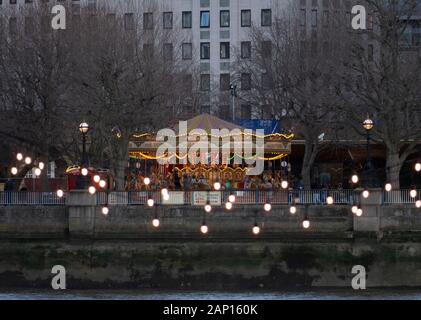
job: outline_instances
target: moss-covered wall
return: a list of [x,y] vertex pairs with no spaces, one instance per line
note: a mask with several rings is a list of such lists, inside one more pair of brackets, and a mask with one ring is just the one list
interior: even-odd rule
[[246,242],[217,242],[201,241],[176,243],[172,242],[163,242],[151,243],[140,241],[72,242],[0,242],[0,287],[50,287],[52,277],[51,270],[52,266],[58,264],[65,266],[67,274],[67,288],[119,288],[212,289],[291,289],[299,287],[350,287],[352,277],[351,270],[354,265],[364,265],[367,271],[367,287],[408,286],[421,286],[421,245],[417,243],[385,243],[373,241],[359,242],[352,241],[344,242],[310,241],[298,243],[257,241]]

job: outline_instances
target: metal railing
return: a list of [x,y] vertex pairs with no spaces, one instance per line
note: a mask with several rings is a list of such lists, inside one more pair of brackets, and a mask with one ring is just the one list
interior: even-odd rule
[[118,192],[97,192],[97,203],[100,205],[108,204],[113,205],[146,205],[148,198],[152,198],[155,204],[170,205],[202,205],[208,198],[215,204],[222,204],[228,201],[230,194],[235,195],[235,203],[241,205],[259,205],[267,202],[276,205],[300,204],[319,205],[327,205],[327,197],[332,195],[335,205],[351,205],[357,203],[359,198],[359,193],[353,190],[276,190],[226,190],[222,191],[169,191],[169,199],[165,200],[160,191],[140,191]]
[[389,192],[384,191],[383,194],[382,199],[382,203],[386,205],[393,204],[414,204],[417,200],[421,199],[421,190],[416,190],[415,198],[411,196],[411,190],[410,190],[404,189],[406,190],[393,190]]
[[[97,192],[95,196],[97,205],[145,205],[150,197],[153,199],[155,204],[166,205],[188,205],[199,206],[205,204],[208,198],[212,204],[222,205],[227,201],[232,193],[235,197],[235,204],[240,205],[261,205],[267,202],[276,205],[287,205],[291,204],[304,205],[327,205],[327,197],[331,196],[333,199],[333,205],[351,205],[359,203],[361,195],[361,191],[351,190],[260,190],[225,190],[223,191],[169,191],[169,199],[165,199],[160,191],[137,191],[121,192],[117,191],[107,192]],[[54,192],[8,191],[0,192],[0,206],[11,205],[65,205],[66,192],[61,198]],[[416,201],[421,199],[421,190],[416,190],[416,197],[411,197],[411,190],[395,190],[388,192],[382,191],[382,204],[386,205],[401,204],[413,205]]]
[[22,191],[18,192],[10,191],[0,192],[0,205],[2,206],[13,205],[17,206],[24,205],[65,205],[65,195],[61,198],[57,196],[56,192],[38,192]]

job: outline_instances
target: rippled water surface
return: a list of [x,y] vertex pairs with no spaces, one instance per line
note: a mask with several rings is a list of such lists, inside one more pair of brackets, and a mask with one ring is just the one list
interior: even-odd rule
[[0,290],[0,300],[89,300],[93,299],[120,300],[346,300],[350,299],[355,300],[416,300],[421,300],[421,289],[417,290],[388,290],[368,289],[364,291],[340,290],[325,290],[294,292],[213,292],[162,291],[110,290],[91,290],[81,291],[67,290],[56,292],[49,290]]

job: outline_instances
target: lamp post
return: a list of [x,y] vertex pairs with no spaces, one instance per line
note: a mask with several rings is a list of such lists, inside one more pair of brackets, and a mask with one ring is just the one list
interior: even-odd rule
[[237,86],[233,83],[231,83],[230,86],[230,92],[232,99],[232,120],[234,123],[235,119],[235,99],[237,96]]
[[365,175],[365,187],[367,188],[369,187],[373,187],[371,174],[372,174],[372,169],[371,156],[370,133],[374,126],[374,122],[368,117],[367,118],[362,124],[362,125],[366,132],[366,154]]
[[[85,169],[88,164],[87,154],[86,149],[86,140],[87,134],[89,130],[89,126],[86,122],[82,122],[79,126],[79,130],[82,135],[82,150],[81,169]],[[84,176],[81,179],[81,183],[80,188],[85,189],[87,185],[87,178],[88,177]]]

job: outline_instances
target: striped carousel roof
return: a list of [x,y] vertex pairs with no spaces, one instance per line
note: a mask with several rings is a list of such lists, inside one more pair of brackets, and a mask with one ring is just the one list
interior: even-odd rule
[[[187,132],[190,132],[195,129],[202,129],[206,131],[206,133],[211,134],[212,129],[229,129],[227,130],[239,129],[242,131],[246,129],[238,125],[221,119],[212,115],[206,113],[197,116],[191,119],[187,120]],[[178,124],[174,128],[178,133]]]

